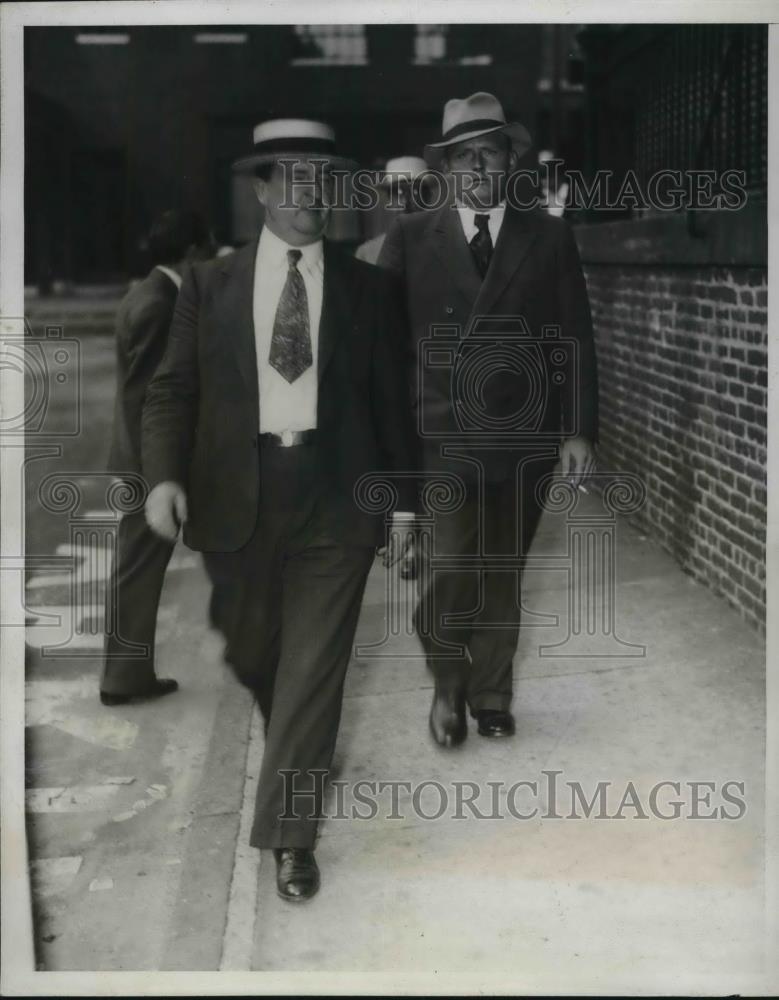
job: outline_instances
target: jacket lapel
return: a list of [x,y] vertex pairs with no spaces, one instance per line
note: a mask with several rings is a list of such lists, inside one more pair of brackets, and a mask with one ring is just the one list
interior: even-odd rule
[[348,262],[332,244],[325,240],[324,251],[323,299],[319,330],[317,373],[320,383],[332,356],[340,331],[344,331],[349,321],[350,308],[354,308],[356,303],[350,302]]
[[482,315],[488,313],[521,265],[536,237],[536,233],[531,221],[532,216],[507,207],[498,238],[487,273],[473,305],[473,315]]
[[457,210],[452,201],[441,209],[434,221],[431,236],[434,249],[443,267],[456,286],[458,291],[466,301],[469,308],[473,306],[481,286],[481,279],[474,258],[466,240]]
[[259,396],[254,320],[254,281],[255,261],[259,240],[257,239],[226,258],[221,268],[223,283],[220,299],[216,306],[219,326],[232,341],[234,356],[251,396],[258,402]]

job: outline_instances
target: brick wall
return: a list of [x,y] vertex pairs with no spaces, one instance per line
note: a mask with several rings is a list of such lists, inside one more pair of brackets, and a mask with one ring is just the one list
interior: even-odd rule
[[645,478],[648,500],[638,518],[644,528],[677,558],[683,568],[739,609],[745,618],[763,630],[765,617],[766,441],[767,395],[767,281],[764,267],[683,267],[585,262],[597,343],[600,381],[601,431],[600,453],[603,467],[633,472]]

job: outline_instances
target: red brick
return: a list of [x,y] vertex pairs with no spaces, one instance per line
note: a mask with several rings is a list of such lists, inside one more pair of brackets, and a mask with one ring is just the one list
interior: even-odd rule
[[698,268],[684,271],[671,267],[646,269],[590,266],[587,271],[595,319],[601,386],[602,456],[606,455],[611,468],[641,472],[648,485],[647,503],[637,521],[671,551],[687,571],[726,597],[752,622],[760,626],[765,518],[765,461],[766,307],[765,273],[759,269]]

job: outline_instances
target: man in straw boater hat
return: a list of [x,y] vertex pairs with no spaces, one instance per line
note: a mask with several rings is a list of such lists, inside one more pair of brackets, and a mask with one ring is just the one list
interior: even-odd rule
[[[149,523],[161,536],[174,539],[181,522],[185,544],[203,552],[215,587],[218,621],[226,638],[225,659],[256,697],[267,729],[250,842],[254,847],[274,849],[279,894],[292,902],[307,899],[319,889],[319,873],[313,850],[322,805],[324,777],[331,762],[340,717],[343,685],[368,572],[382,535],[382,518],[359,508],[353,491],[362,476],[376,471],[413,470],[414,437],[402,349],[402,313],[389,276],[323,239],[330,212],[331,169],[350,166],[335,150],[334,131],[319,122],[286,119],[264,122],[254,129],[254,151],[234,166],[250,177],[265,214],[259,239],[228,256],[186,271],[172,324],[168,351],[148,391],[143,423],[143,464],[151,488],[146,507]],[[400,476],[398,491],[402,508],[413,511],[415,486]],[[384,556],[387,565],[401,557],[403,545],[393,540]]]
[[[425,159],[410,154],[388,159],[380,180],[380,186],[387,199],[386,207],[392,212],[401,212],[409,214],[424,208],[430,195],[430,172]],[[355,252],[356,257],[371,264],[377,264],[387,233],[383,232],[360,245]],[[416,561],[413,544],[408,547],[400,564],[399,573],[402,579],[412,579],[416,577]]]
[[[417,380],[414,403],[421,440],[422,475],[454,474],[465,495],[456,509],[436,513],[432,553],[422,548],[421,594],[415,622],[436,685],[428,723],[436,743],[446,747],[461,743],[467,736],[466,706],[477,722],[478,733],[486,737],[511,736],[516,728],[511,710],[514,659],[518,643],[521,604],[519,569],[532,541],[542,509],[548,476],[560,457],[562,472],[578,483],[593,469],[597,419],[596,365],[588,297],[574,238],[568,224],[535,208],[528,210],[516,165],[532,143],[525,126],[507,121],[499,100],[484,92],[446,103],[441,138],[424,149],[429,166],[439,170],[446,203],[436,210],[396,218],[388,234],[378,263],[397,272],[403,279]],[[460,562],[447,570],[446,560]]]

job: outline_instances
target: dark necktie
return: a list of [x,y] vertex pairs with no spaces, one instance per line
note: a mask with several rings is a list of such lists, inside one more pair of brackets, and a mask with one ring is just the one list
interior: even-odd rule
[[474,221],[478,231],[469,244],[482,279],[486,276],[493,249],[492,241],[489,229],[489,214],[474,214]]
[[292,383],[311,366],[313,362],[307,294],[303,278],[296,266],[302,255],[301,250],[289,249],[287,253],[289,267],[285,284],[280,297],[275,316],[269,355],[269,363],[287,382]]

